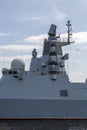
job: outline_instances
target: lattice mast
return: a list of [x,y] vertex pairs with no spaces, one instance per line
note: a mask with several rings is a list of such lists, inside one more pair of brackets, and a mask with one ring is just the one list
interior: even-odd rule
[[68,43],[71,44],[69,43],[74,43],[74,41],[71,41],[72,33],[72,25],[70,20],[68,20],[66,24],[67,28],[68,26],[68,32],[67,30],[68,36]]

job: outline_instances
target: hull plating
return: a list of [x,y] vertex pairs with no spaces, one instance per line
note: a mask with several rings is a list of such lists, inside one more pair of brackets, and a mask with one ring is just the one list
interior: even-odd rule
[[0,118],[31,118],[31,119],[35,118],[39,119],[37,118],[58,119],[59,118],[63,119],[74,118],[74,119],[81,118],[87,118],[87,100],[61,100],[63,99],[59,100],[36,100],[20,99],[0,99]]

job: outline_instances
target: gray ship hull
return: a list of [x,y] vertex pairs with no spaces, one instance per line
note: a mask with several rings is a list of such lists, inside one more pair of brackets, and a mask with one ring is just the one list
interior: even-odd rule
[[39,119],[39,118],[42,119],[46,118],[53,119],[76,119],[80,118],[83,119],[87,118],[87,100],[60,100],[62,99],[58,100],[50,100],[46,99],[40,100],[39,99],[37,100],[19,99],[0,99],[0,117],[1,119],[8,118],[16,119],[21,118],[21,119],[23,118],[30,119],[28,118],[36,119],[34,118]]

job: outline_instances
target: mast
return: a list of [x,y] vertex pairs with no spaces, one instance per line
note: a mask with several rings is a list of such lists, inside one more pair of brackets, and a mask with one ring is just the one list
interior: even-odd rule
[[64,42],[60,37],[59,35],[57,38],[56,34],[56,30],[57,26],[53,24],[51,25],[48,33],[49,36],[48,39],[45,39],[44,42],[43,55],[49,55],[50,50],[51,42],[55,41],[55,46],[57,55],[62,55],[62,46],[70,45],[70,44],[75,42],[71,40],[72,34],[72,25],[70,20],[68,20],[66,24],[66,25],[68,28],[67,32],[68,34],[67,41],[65,40]]
[[68,20],[66,24],[67,28],[68,26],[68,32],[67,30],[68,36],[68,42],[67,40],[68,44],[73,43],[74,43],[74,41],[70,42],[72,41],[70,40],[72,36],[72,25],[70,20]]

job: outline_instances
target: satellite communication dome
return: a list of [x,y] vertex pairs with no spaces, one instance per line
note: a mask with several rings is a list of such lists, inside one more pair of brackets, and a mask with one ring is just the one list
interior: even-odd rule
[[20,59],[14,59],[11,64],[11,69],[16,70],[20,70],[24,71],[25,67],[25,65],[24,61],[23,61]]

